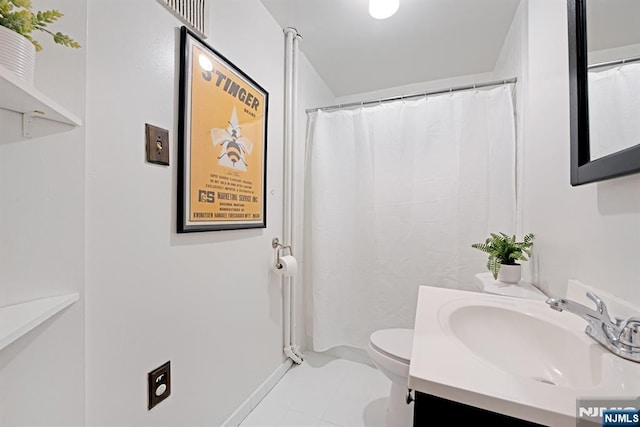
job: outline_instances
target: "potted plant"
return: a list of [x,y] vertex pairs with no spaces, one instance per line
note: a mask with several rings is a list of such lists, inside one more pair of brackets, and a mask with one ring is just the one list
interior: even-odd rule
[[534,235],[530,233],[525,235],[522,241],[516,241],[516,235],[510,236],[501,232],[499,234],[491,233],[484,243],[476,243],[471,245],[471,247],[489,254],[487,267],[492,274],[494,278],[506,283],[517,283],[521,278],[521,265],[516,261],[527,261],[531,254],[530,251],[533,244]]
[[0,0],[0,64],[12,71],[22,80],[32,84],[35,66],[35,52],[42,50],[42,46],[32,36],[33,31],[39,31],[50,35],[55,43],[72,48],[79,48],[80,46],[75,40],[63,33],[50,31],[46,27],[60,19],[64,15],[57,10],[33,11],[31,0]]

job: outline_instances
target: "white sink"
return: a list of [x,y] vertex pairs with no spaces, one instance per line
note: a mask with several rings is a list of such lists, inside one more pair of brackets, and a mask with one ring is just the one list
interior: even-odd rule
[[[545,301],[525,299],[458,290],[421,286],[418,298],[408,385],[412,389],[481,408],[545,425],[576,427],[577,402],[581,399],[640,397],[640,363],[629,361],[613,354],[585,334],[586,322],[574,314],[552,310]],[[609,310],[612,315],[619,314],[614,310]]]
[[518,311],[516,307],[502,306],[498,303],[489,301],[475,302],[468,301],[461,304],[450,304],[441,311],[441,320],[444,328],[451,331],[472,353],[498,368],[514,375],[555,386],[578,388],[592,387],[601,383],[606,365],[602,361],[604,353],[597,343],[585,341],[582,336],[558,323],[558,319],[551,320],[545,316],[552,313],[538,313],[530,308],[526,311]]

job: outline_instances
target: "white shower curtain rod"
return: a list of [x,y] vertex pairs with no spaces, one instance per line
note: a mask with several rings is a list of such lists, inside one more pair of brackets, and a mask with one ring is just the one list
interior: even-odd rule
[[518,82],[516,77],[509,79],[489,82],[453,87],[432,91],[428,91],[409,95],[405,95],[366,101],[348,103],[322,107],[307,109],[305,113],[310,113],[322,110],[332,110],[362,106],[409,99],[417,98],[459,91],[490,87]]
[[628,63],[636,62],[640,62],[640,57],[630,57],[632,58],[628,58],[617,60],[594,64],[588,66],[588,69],[600,68],[610,66],[620,65]]

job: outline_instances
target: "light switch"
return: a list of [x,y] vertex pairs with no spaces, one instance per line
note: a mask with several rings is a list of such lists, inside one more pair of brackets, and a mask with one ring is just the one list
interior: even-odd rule
[[147,161],[153,163],[165,165],[169,165],[169,134],[168,130],[155,126],[149,124],[145,124],[146,144],[146,151]]

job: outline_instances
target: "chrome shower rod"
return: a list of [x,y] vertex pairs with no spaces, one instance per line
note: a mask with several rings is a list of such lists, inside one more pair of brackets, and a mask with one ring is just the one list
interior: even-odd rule
[[307,109],[305,113],[310,113],[322,110],[336,110],[361,106],[378,104],[395,101],[405,100],[442,94],[466,90],[470,90],[514,83],[518,82],[516,77],[510,79],[467,85],[447,88],[433,91],[429,91],[406,95],[364,101],[347,103],[315,108]]
[[622,59],[611,61],[590,65],[589,64],[588,69],[602,68],[603,67],[619,65],[626,64],[626,63],[639,62],[640,60],[640,56],[636,57],[634,57]]

